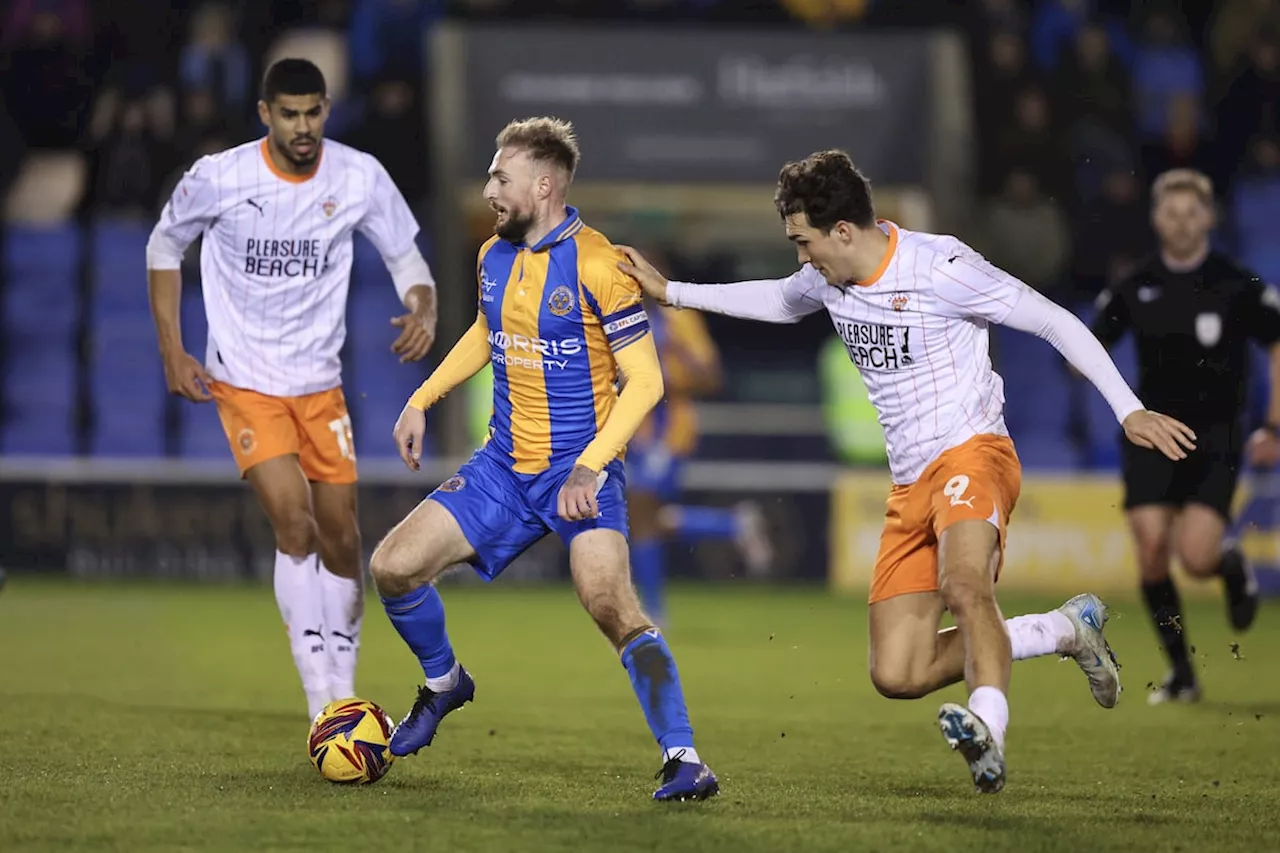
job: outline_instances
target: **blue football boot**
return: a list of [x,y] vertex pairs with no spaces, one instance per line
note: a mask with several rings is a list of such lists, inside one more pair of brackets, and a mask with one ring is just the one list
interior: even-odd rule
[[389,750],[394,756],[401,757],[416,753],[420,749],[430,745],[442,720],[446,715],[473,700],[475,693],[475,682],[464,668],[460,667],[458,681],[454,688],[444,693],[435,693],[425,686],[419,687],[417,697],[411,709],[392,734]]
[[665,762],[663,767],[654,777],[662,779],[663,784],[652,794],[655,801],[671,801],[702,800],[716,795],[719,791],[718,780],[707,764],[701,763],[684,762],[680,759],[684,752],[678,751],[672,758]]

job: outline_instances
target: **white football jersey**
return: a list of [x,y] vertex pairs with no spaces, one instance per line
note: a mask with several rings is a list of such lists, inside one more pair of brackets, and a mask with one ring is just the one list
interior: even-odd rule
[[409,207],[383,166],[371,155],[330,140],[324,140],[317,171],[303,179],[279,172],[270,161],[265,138],[199,159],[183,177],[163,211],[154,236],[181,252],[202,234],[201,267],[205,307],[209,325],[206,370],[220,382],[274,396],[298,396],[330,389],[341,385],[340,351],[346,336],[345,317],[353,254],[353,231],[364,233],[386,261],[413,251],[419,227]]
[[[893,483],[912,484],[941,453],[979,434],[1005,435],[1003,379],[993,370],[989,354],[988,323],[1003,323],[1029,287],[993,265],[956,237],[912,232],[883,221],[891,246],[879,274],[867,283],[833,287],[809,264],[785,280],[724,285],[695,285],[673,282],[667,297],[676,305],[765,320],[791,322],[825,308],[860,372],[884,430]],[[746,284],[762,302],[755,311],[745,307]]]

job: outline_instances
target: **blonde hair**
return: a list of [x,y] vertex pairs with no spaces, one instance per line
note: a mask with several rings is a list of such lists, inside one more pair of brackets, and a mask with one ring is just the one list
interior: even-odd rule
[[564,169],[572,179],[579,162],[580,152],[577,138],[572,124],[568,121],[552,117],[534,117],[510,122],[496,137],[496,144],[498,148],[508,147],[521,149],[527,152],[533,160],[552,163]]
[[1201,202],[1207,206],[1212,207],[1214,203],[1213,182],[1208,176],[1197,170],[1186,168],[1167,170],[1156,178],[1152,186],[1152,204],[1157,204],[1170,193],[1187,191],[1194,193]]

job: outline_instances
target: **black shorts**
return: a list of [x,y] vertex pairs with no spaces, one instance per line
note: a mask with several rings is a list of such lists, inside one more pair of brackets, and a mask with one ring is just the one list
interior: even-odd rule
[[1198,503],[1215,510],[1228,521],[1237,482],[1243,446],[1243,433],[1238,425],[1220,423],[1204,426],[1192,426],[1197,435],[1196,448],[1182,461],[1170,460],[1158,451],[1140,448],[1121,435],[1122,449],[1121,454],[1125,493],[1124,506],[1126,510],[1139,506],[1162,505],[1181,507],[1189,503]]

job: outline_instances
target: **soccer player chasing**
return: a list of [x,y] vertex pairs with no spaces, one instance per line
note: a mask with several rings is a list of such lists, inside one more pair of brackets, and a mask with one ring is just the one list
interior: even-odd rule
[[494,374],[494,402],[489,441],[387,535],[374,552],[370,569],[392,624],[421,663],[426,683],[392,737],[391,753],[403,757],[431,744],[442,718],[475,697],[475,680],[457,661],[446,632],[444,607],[433,582],[451,565],[466,562],[490,582],[531,545],[553,531],[568,545],[573,583],[582,604],[619,653],[653,735],[663,750],[662,784],[653,795],[656,800],[702,799],[718,792],[717,778],[697,754],[676,665],[664,638],[640,606],[630,579],[624,469],[619,455],[664,392],[661,370],[638,285],[616,267],[623,257],[602,234],[586,226],[565,199],[580,157],[571,125],[554,119],[535,118],[511,123],[500,133],[484,196],[496,214],[495,235],[481,247],[477,264],[479,307],[476,320],[405,406],[393,433],[407,467],[418,469],[427,409],[491,362]]
[[[306,59],[282,59],[266,71],[258,114],[269,131],[264,139],[199,159],[180,181],[152,233],[147,248],[149,294],[169,391],[196,402],[214,401],[239,468],[270,519],[276,541],[274,588],[312,719],[329,701],[353,696],[363,610],[362,555],[356,510],[357,469],[351,425],[342,390],[339,353],[343,344],[354,230],[364,233],[382,255],[408,313],[391,320],[401,331],[391,348],[405,361],[423,359],[434,339],[436,319],[435,281],[414,242],[419,226],[385,169],[370,155],[321,137],[329,109],[323,73]],[[203,363],[185,351],[180,327],[181,261],[186,248],[202,234],[201,269],[209,336]]]
[[[889,698],[916,699],[964,679],[970,693],[968,707],[945,702],[937,716],[944,738],[966,758],[977,790],[995,793],[1005,784],[1004,745],[1009,713],[1006,697],[1012,660],[1055,654],[1074,658],[1086,675],[1094,698],[1104,709],[1116,705],[1120,689],[1117,663],[1102,633],[1108,611],[1096,595],[1080,594],[1052,612],[1003,619],[993,589],[1002,564],[1006,527],[1020,491],[1021,467],[1003,420],[1003,384],[990,363],[988,325],[996,322],[1038,335],[1052,344],[1103,393],[1132,441],[1181,460],[1194,445],[1194,435],[1183,424],[1143,408],[1099,343],[1074,316],[999,269],[955,237],[912,232],[875,217],[869,184],[843,151],[823,151],[781,169],[775,201],[803,268],[786,279],[710,285],[669,282],[635,251],[622,247],[632,262],[620,268],[637,278],[647,293],[668,304],[770,322],[794,322],[825,307],[861,373],[885,431],[893,484],[870,591],[870,676],[879,693]],[[944,609],[955,619],[955,629],[937,630]]]
[[749,574],[757,575],[767,571],[773,555],[761,510],[748,501],[733,507],[696,506],[678,503],[682,468],[697,445],[698,419],[694,399],[717,391],[723,380],[719,354],[701,315],[693,311],[679,311],[646,299],[646,310],[660,358],[666,392],[628,446],[626,459],[628,508],[632,537],[631,555],[634,578],[645,612],[661,625],[665,623],[664,587],[666,574],[664,544],[672,540],[691,542],[711,540],[733,540],[744,560]]
[[[1255,275],[1210,249],[1209,235],[1214,226],[1213,187],[1207,175],[1181,168],[1160,175],[1152,186],[1152,220],[1161,249],[1123,281],[1099,295],[1093,331],[1104,344],[1113,344],[1129,331],[1135,335],[1140,363],[1139,388],[1145,400],[1191,423],[1200,439],[1187,460],[1175,465],[1158,453],[1125,443],[1122,448],[1125,511],[1137,549],[1142,595],[1172,667],[1160,687],[1147,696],[1150,703],[1199,700],[1200,689],[1188,649],[1178,592],[1169,573],[1174,553],[1190,576],[1202,580],[1222,578],[1231,626],[1239,632],[1251,627],[1259,607],[1256,579],[1238,547],[1223,548],[1243,450],[1251,463],[1274,467],[1280,456],[1280,298]],[[1250,339],[1270,348],[1272,384],[1266,425],[1244,442],[1240,421],[1246,398]]]

